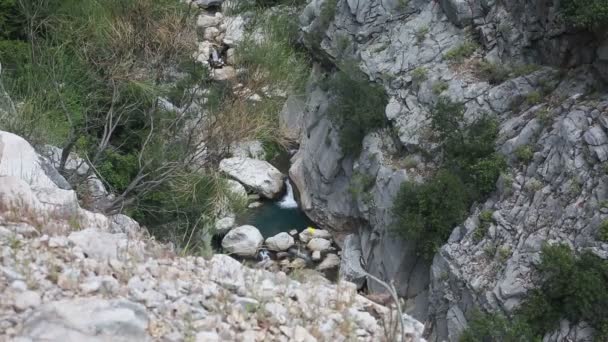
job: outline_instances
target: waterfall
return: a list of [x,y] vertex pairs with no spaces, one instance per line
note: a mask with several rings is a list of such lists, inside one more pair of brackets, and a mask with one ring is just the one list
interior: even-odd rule
[[286,187],[287,189],[286,193],[281,200],[277,203],[279,207],[286,209],[291,208],[297,208],[298,206],[296,201],[294,197],[293,189],[290,181],[287,179],[286,183]]

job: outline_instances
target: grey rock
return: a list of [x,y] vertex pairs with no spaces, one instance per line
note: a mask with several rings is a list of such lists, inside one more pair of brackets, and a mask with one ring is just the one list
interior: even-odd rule
[[41,303],[41,298],[39,293],[34,291],[25,291],[20,293],[15,297],[15,301],[14,305],[16,310],[22,311],[30,308],[39,306]]
[[340,264],[340,259],[336,254],[330,253],[325,258],[316,268],[318,271],[322,271],[334,268],[337,268]]
[[221,6],[224,1],[225,0],[193,0],[194,4],[195,2],[199,7],[204,8],[216,7]]
[[216,233],[220,235],[226,234],[228,232],[233,228],[235,227],[235,218],[231,216],[230,216],[222,218],[216,221],[215,224]]
[[331,241],[321,238],[319,238],[315,237],[310,240],[307,245],[308,249],[312,250],[313,251],[318,251],[323,252],[328,250],[331,246]]
[[287,233],[283,232],[267,239],[266,240],[266,245],[269,250],[276,251],[286,251],[295,244],[294,238]]
[[237,255],[250,257],[255,256],[259,248],[261,247],[264,240],[258,229],[249,225],[245,225],[233,229],[222,239],[222,248],[228,252],[233,253]]
[[24,324],[21,337],[36,340],[60,340],[68,342],[87,341],[146,341],[150,340],[146,332],[148,325],[148,317],[143,306],[124,300],[104,300],[93,298],[83,299],[65,300],[48,303],[38,308]]
[[278,170],[268,162],[249,158],[227,158],[220,161],[220,170],[234,178],[240,182],[266,198],[273,199],[281,195],[285,187],[284,182],[285,176]]

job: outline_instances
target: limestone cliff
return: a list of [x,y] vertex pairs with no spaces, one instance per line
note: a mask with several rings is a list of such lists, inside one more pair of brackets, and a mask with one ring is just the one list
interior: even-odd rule
[[[321,46],[308,46],[326,68],[316,67],[305,103],[287,105],[282,115],[285,128],[300,133],[300,149],[294,157],[290,174],[298,188],[304,208],[314,220],[345,237],[342,270],[352,279],[362,279],[355,270],[361,266],[374,275],[396,282],[400,294],[409,300],[409,310],[418,319],[426,321],[431,340],[457,340],[474,306],[495,311],[511,312],[530,288],[534,277],[533,266],[543,241],[565,242],[577,249],[590,249],[602,258],[608,258],[608,245],[597,240],[597,228],[608,212],[599,204],[607,198],[604,165],[607,159],[606,95],[594,91],[606,79],[606,34],[572,29],[559,16],[556,3],[545,1],[518,1],[512,2],[443,0],[439,1],[337,1],[333,17],[327,25],[327,1],[312,0],[301,15],[301,25],[304,35],[322,31]],[[501,124],[496,149],[508,159],[509,167],[490,199],[471,208],[470,217],[458,227],[431,263],[416,257],[411,242],[400,240],[391,230],[391,205],[401,183],[407,180],[422,180],[435,168],[429,113],[441,95],[465,105],[465,119],[470,120],[482,112],[494,114]],[[345,157],[339,148],[337,130],[327,115],[327,94],[313,81],[332,64],[336,64],[345,56],[356,59],[360,68],[372,81],[383,85],[390,98],[385,114],[391,125],[390,131],[371,133],[365,138],[363,152],[356,158]],[[482,60],[507,65],[539,65],[507,79],[489,81],[479,76],[476,62]],[[472,233],[479,223],[477,216],[482,209],[492,210],[494,223],[481,241],[473,240]],[[352,195],[347,188],[359,173],[375,179],[363,199]],[[468,41],[478,44],[474,52],[456,65],[445,56]],[[545,337],[549,342],[577,335],[577,329],[566,324],[562,330]],[[534,157],[525,166],[518,162],[514,152],[521,146],[530,146]],[[382,290],[369,280],[368,287],[373,291]],[[424,79],[415,72],[424,69]]]

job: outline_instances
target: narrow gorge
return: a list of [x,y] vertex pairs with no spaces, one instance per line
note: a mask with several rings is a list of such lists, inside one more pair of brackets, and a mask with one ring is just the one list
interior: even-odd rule
[[605,341],[608,336],[608,5],[605,0],[241,0],[84,0],[59,3],[16,0],[0,3],[0,341],[463,341]]

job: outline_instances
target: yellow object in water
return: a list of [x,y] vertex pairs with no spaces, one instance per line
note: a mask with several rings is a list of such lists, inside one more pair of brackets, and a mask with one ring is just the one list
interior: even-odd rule
[[315,228],[311,227],[309,227],[307,228],[310,233],[313,234],[314,234],[315,230]]

